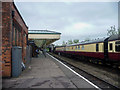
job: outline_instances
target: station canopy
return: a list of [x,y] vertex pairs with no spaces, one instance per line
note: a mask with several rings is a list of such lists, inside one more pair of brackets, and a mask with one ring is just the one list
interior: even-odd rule
[[43,30],[29,30],[28,33],[28,40],[32,42],[35,41],[33,42],[37,45],[36,46],[40,47],[44,47],[44,48],[50,44],[56,41],[57,40],[61,39],[60,38],[61,33],[53,31]]

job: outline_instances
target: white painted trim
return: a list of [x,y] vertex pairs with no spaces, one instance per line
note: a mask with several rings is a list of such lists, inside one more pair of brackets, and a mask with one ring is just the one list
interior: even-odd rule
[[103,90],[101,89],[97,86],[84,77],[79,74],[66,65],[54,57],[47,53],[48,55],[63,65],[67,68],[78,76],[85,80],[87,82],[99,90]]

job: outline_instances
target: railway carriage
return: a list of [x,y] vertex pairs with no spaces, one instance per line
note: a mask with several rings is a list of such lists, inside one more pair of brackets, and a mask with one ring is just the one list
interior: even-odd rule
[[107,38],[101,39],[96,40],[82,43],[69,45],[56,47],[55,51],[56,53],[60,53],[66,55],[79,56],[80,58],[83,57],[89,60],[95,61],[99,62],[97,61],[101,61],[103,63],[116,63],[120,62],[120,35],[114,35],[112,36]]
[[108,60],[116,62],[119,61],[120,63],[120,35],[113,35],[115,36],[111,36],[108,40],[108,58],[107,56]]

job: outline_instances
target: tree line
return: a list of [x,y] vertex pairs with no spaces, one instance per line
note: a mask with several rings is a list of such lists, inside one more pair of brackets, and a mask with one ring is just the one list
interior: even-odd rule
[[[120,35],[120,28],[118,29],[116,29],[115,25],[113,26],[111,26],[110,29],[107,29],[107,36],[109,36],[109,37],[113,35],[118,35],[116,34]],[[80,39],[75,39],[73,40],[68,40],[67,42],[63,41],[62,45],[70,44],[69,45],[71,44],[75,44],[80,43],[79,40]],[[87,38],[84,40],[80,42],[87,42],[91,40],[90,38]]]

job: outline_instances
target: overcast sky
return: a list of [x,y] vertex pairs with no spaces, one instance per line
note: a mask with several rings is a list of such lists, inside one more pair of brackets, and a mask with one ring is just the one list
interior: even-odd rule
[[63,2],[19,2],[15,3],[18,9],[22,16],[29,28],[29,30],[49,30],[58,32],[62,33],[61,35],[61,39],[55,42],[55,44],[62,44],[63,41],[67,41],[71,39],[74,40],[74,39],[78,39],[81,41],[87,38],[93,39],[96,38],[105,37],[107,34],[107,29],[110,29],[110,25],[111,26],[115,25],[117,29],[118,27],[118,3],[116,2],[65,2],[67,3]]

